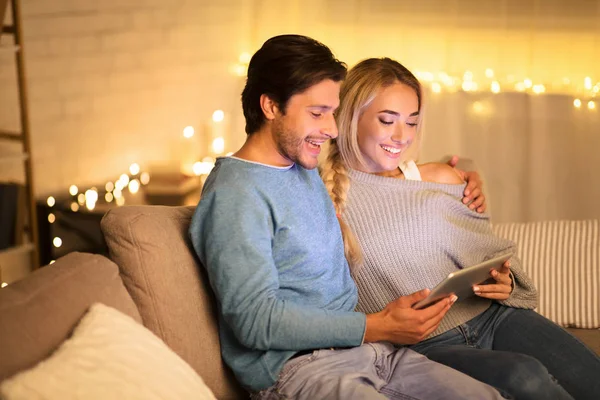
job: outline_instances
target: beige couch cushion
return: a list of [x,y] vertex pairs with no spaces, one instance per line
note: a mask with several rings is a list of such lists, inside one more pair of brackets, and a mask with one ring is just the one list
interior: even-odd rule
[[111,209],[103,219],[101,225],[112,259],[119,265],[124,283],[138,307],[144,324],[194,368],[219,399],[248,397],[235,382],[233,375],[226,367],[221,359],[214,299],[206,278],[202,272],[189,244],[188,229],[194,207],[133,206]]
[[30,368],[53,352],[69,335],[80,319],[93,303],[100,302],[119,310],[137,320],[142,321],[133,301],[125,289],[116,265],[103,256],[80,253],[72,253],[59,259],[52,265],[41,268],[24,280],[13,283],[0,290],[0,381],[23,369]]

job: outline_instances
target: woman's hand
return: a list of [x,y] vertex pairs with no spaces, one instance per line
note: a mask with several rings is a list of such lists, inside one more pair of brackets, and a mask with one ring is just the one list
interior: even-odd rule
[[513,284],[510,272],[510,260],[507,260],[499,270],[492,270],[490,274],[495,283],[481,284],[473,286],[473,291],[477,296],[496,300],[505,300],[509,298],[513,288]]
[[448,161],[448,165],[454,167],[459,174],[467,183],[467,185],[464,191],[463,203],[468,205],[469,209],[475,210],[480,213],[485,212],[487,206],[485,202],[485,196],[482,190],[483,182],[479,174],[474,171],[464,171],[456,168],[459,159],[458,156],[454,156]]

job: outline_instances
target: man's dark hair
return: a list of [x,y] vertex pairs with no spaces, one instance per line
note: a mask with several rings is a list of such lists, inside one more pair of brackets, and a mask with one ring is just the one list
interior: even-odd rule
[[266,120],[260,105],[260,97],[264,94],[270,97],[284,114],[289,100],[293,95],[303,92],[312,86],[324,80],[329,79],[337,82],[342,81],[345,77],[347,69],[344,63],[336,59],[329,48],[323,44],[306,36],[296,35],[280,35],[267,40],[263,45],[253,56],[249,64],[246,84],[242,94],[242,105],[246,123],[245,132],[251,134],[259,130]]

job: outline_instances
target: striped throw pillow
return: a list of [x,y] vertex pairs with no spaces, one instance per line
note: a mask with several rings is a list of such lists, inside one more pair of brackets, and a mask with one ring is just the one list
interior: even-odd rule
[[600,261],[599,220],[564,221],[556,221],[521,223],[503,223],[494,225],[494,231],[498,235],[516,242],[518,246],[518,254],[523,263],[523,269],[532,279],[538,289],[540,297],[538,312],[561,326],[581,328],[600,328]]

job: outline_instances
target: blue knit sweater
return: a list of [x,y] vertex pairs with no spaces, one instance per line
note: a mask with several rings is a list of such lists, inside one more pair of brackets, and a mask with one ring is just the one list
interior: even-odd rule
[[218,304],[222,356],[243,386],[256,392],[274,385],[284,364],[292,355],[301,350],[335,347],[348,347],[361,345],[367,320],[364,314],[353,311],[357,301],[357,291],[344,256],[342,237],[331,200],[316,170],[307,170],[297,165],[287,168],[278,168],[229,157],[218,159],[204,186],[202,196],[191,223],[190,232],[194,248],[207,273]]

